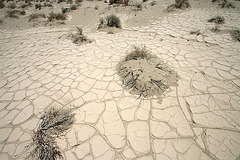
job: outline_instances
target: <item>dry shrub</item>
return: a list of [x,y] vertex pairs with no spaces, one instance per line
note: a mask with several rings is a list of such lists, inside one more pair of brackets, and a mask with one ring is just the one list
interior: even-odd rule
[[1,0],[0,1],[0,9],[4,8],[5,6],[4,2]]
[[37,129],[32,138],[32,144],[30,144],[34,147],[32,151],[28,156],[28,158],[38,159],[43,160],[50,160],[63,159],[63,157],[58,146],[55,141],[58,136],[58,138],[61,136],[71,127],[74,122],[74,115],[70,109],[59,109],[52,107],[50,109],[45,112],[44,113],[41,117],[41,122]]
[[176,9],[186,9],[190,7],[189,0],[175,0],[175,4],[173,4],[169,6],[165,9],[165,11],[170,12],[175,10]]
[[229,33],[231,33],[232,38],[240,42],[240,30],[233,30]]
[[90,43],[93,41],[89,39],[83,34],[83,29],[80,27],[76,27],[77,33],[73,34],[71,34],[68,36],[73,42],[74,43],[78,45],[80,45],[84,43]]
[[15,9],[16,8],[16,4],[14,2],[12,3],[11,3],[6,7],[10,9]]
[[54,20],[66,20],[66,15],[64,14],[59,13],[55,13],[51,12],[47,18],[48,18],[48,22],[49,20],[50,22]]
[[125,62],[131,60],[143,59],[145,58],[147,59],[151,57],[150,54],[150,52],[146,49],[145,45],[144,47],[140,47],[134,46],[134,50],[129,54],[126,56],[124,60]]
[[156,56],[152,55],[147,51],[145,47],[140,48],[135,46],[133,51],[126,55],[126,57],[118,63],[116,67],[117,73],[121,78],[124,89],[125,87],[131,93],[139,96],[139,97],[148,97],[156,95],[160,100],[162,95],[166,90],[170,89],[170,86],[177,86],[177,82],[179,78],[178,74],[164,63],[163,61]]
[[109,15],[104,18],[100,18],[100,22],[98,28],[99,29],[109,27],[121,28],[121,22],[119,17],[113,14],[111,15]]
[[214,17],[208,20],[208,22],[214,23],[217,24],[224,24],[225,22],[225,21],[224,17],[220,16],[215,16],[217,17]]
[[29,15],[29,21],[28,19],[29,22],[35,19],[42,18],[46,18],[46,15],[43,13],[31,13],[33,14]]

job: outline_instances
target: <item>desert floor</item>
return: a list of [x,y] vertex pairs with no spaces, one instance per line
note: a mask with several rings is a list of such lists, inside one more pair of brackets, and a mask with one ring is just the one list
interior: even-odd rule
[[[12,159],[21,160],[25,159],[33,151],[32,139],[42,121],[41,117],[50,107],[69,108],[73,110],[75,120],[68,130],[59,136],[55,137],[55,146],[59,146],[63,159],[70,160],[82,159],[87,160],[96,159],[100,160],[121,159],[158,160],[211,160],[235,160],[240,158],[240,42],[232,38],[230,31],[239,27],[240,21],[240,1],[230,1],[237,7],[233,9],[220,8],[217,4],[212,4],[210,0],[190,0],[191,8],[183,10],[178,10],[168,13],[163,11],[169,5],[173,4],[175,0],[162,0],[151,6],[149,1],[142,3],[143,9],[139,10],[134,6],[110,6],[102,1],[84,1],[78,9],[67,13],[67,19],[63,24],[55,22],[47,23],[47,17],[28,22],[28,18],[31,13],[40,13],[61,12],[61,7],[70,5],[65,2],[57,4],[53,2],[53,7],[45,7],[37,11],[34,6],[25,8],[26,15],[19,15],[19,18],[5,18],[6,7],[0,10],[0,18],[3,22],[0,26],[0,160]],[[179,75],[178,85],[169,89],[161,96],[140,97],[130,93],[128,89],[123,88],[121,77],[117,74],[116,67],[118,63],[125,55],[131,51],[134,45],[139,46],[144,46],[154,55],[158,57]],[[122,29],[97,30],[99,18],[113,13],[120,17],[122,24]],[[78,26],[83,27],[83,33],[93,42],[79,45],[74,44],[67,35],[75,31]],[[219,26],[219,32],[212,32],[215,25],[207,21],[214,16],[221,16],[225,17],[225,23]],[[194,32],[198,30],[198,34],[189,34]],[[17,6],[22,2],[16,2]],[[12,2],[3,2],[7,4]]]

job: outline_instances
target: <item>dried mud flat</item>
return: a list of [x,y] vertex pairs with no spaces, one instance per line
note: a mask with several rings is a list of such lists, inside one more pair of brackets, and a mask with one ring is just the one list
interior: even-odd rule
[[[162,12],[175,1],[158,1],[152,6],[150,0],[143,3],[141,11],[135,6],[110,6],[102,1],[84,1],[78,9],[67,13],[65,24],[55,21],[48,23],[46,18],[28,22],[28,16],[33,13],[59,13],[62,6],[67,7],[71,4],[64,3],[53,3],[53,7],[36,10],[33,6],[26,9],[26,15],[19,15],[18,19],[5,18],[6,8],[0,9],[0,19],[4,21],[0,26],[0,152],[0,159],[46,159],[50,157],[41,157],[41,153],[52,153],[57,158],[69,160],[82,159],[86,160],[97,159],[109,160],[132,159],[146,160],[181,159],[204,159],[235,160],[240,158],[240,44],[237,37],[240,21],[240,1],[230,1],[236,8],[222,8],[208,0],[194,0],[190,1],[191,8],[169,12]],[[109,28],[105,30],[97,30],[100,18],[113,13],[122,21],[121,29]],[[152,56],[145,58],[134,58],[129,61],[123,61],[132,51],[134,46],[145,46]],[[75,27],[83,27],[80,36],[89,39],[92,43],[82,43],[78,45],[65,36],[75,32]],[[151,79],[158,82],[154,89],[148,88],[149,92],[143,92],[142,84],[151,83]],[[121,75],[121,65],[131,71],[134,78],[129,78],[125,72]],[[161,84],[167,84],[166,90],[156,91]],[[131,89],[132,83],[139,87],[141,92]],[[207,21],[215,16],[214,23]],[[38,145],[43,144],[43,149]],[[12,2],[3,2],[7,4]]]

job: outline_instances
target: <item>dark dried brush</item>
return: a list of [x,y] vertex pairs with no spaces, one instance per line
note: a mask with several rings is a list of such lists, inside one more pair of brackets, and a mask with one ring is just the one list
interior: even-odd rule
[[113,14],[111,15],[109,15],[104,18],[100,18],[100,22],[98,26],[98,29],[109,27],[121,28],[121,22],[119,17]]
[[189,8],[190,7],[189,0],[175,0],[175,4],[173,4],[169,6],[165,9],[166,12],[170,12],[175,10],[176,9],[184,9],[182,10]]
[[70,10],[76,10],[77,9],[77,5],[71,5],[70,8]]
[[197,31],[191,31],[190,34],[193,35],[198,35],[196,36],[200,35],[201,35],[201,34],[200,30],[195,30]]
[[83,34],[83,29],[80,27],[76,27],[77,31],[77,32],[78,33],[69,35],[69,37],[73,42],[74,43],[78,45],[80,45],[84,43],[90,43],[93,41],[89,39]]
[[29,15],[29,19],[28,22],[29,22],[35,19],[42,18],[46,18],[46,15],[43,13],[31,13],[33,14]]
[[124,60],[125,62],[131,60],[143,59],[145,58],[147,59],[151,57],[150,54],[150,52],[146,49],[145,45],[144,47],[140,47],[134,46],[134,50],[128,54],[126,56]]
[[66,20],[66,15],[64,14],[59,13],[55,13],[51,12],[47,18],[48,18],[48,21],[59,20]]
[[214,17],[208,20],[208,22],[214,23],[217,24],[224,24],[225,22],[225,21],[224,17],[220,16],[215,16],[217,17]]
[[15,3],[13,3],[15,2],[11,3],[6,7],[10,9],[15,9],[17,7]]
[[4,17],[9,18],[18,18],[17,13],[18,15],[18,11],[16,10],[7,10],[6,12],[6,16]]
[[130,91],[130,93],[137,95],[140,97],[149,97],[155,95],[159,97],[167,90],[170,89],[170,86],[176,86],[179,79],[179,77],[177,73],[166,65],[163,61],[156,56],[152,55],[147,51],[145,47],[139,48],[141,47],[134,47],[134,51],[126,55],[124,59],[120,61],[116,67],[117,73],[121,78],[123,87]]
[[45,160],[52,160],[63,159],[63,157],[58,146],[55,141],[55,137],[50,136],[45,133],[45,132],[40,130],[40,131],[35,132],[33,138],[32,137],[33,143],[32,141],[34,149],[33,150],[28,157],[30,157],[34,159]]
[[4,2],[0,0],[0,9],[4,8],[5,6]]
[[121,28],[121,22],[119,17],[113,14],[106,17],[106,22],[108,27],[112,27]]
[[231,33],[232,38],[240,42],[240,30],[233,30],[229,33]]
[[35,4],[35,9],[37,9],[41,10],[42,5],[39,3],[37,4]]
[[60,110],[53,107],[50,108],[50,109],[43,114],[41,118],[40,118],[42,122],[41,123],[38,130],[40,130],[44,131],[49,135],[59,136],[60,135],[70,128],[74,121],[74,114],[72,114],[71,110],[66,110],[62,109]]
[[74,122],[74,115],[70,109],[59,109],[52,107],[50,109],[45,112],[44,113],[41,117],[41,122],[37,130],[34,134],[32,138],[32,145],[34,148],[30,154],[29,153],[28,158],[30,158],[42,160],[50,160],[63,159],[63,157],[58,146],[55,141],[57,137],[59,137],[64,134],[64,132],[71,128],[71,127]]

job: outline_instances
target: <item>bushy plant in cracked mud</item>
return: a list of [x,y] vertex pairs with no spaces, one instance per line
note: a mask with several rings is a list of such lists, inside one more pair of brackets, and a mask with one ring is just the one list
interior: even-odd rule
[[189,0],[175,0],[175,3],[169,6],[166,6],[168,7],[164,10],[168,12],[169,12],[173,11],[177,9],[186,9],[190,7],[190,5]]
[[139,96],[140,97],[148,97],[156,95],[161,99],[162,94],[166,91],[170,89],[170,86],[177,86],[178,79],[180,78],[178,74],[159,58],[157,56],[153,55],[144,47],[134,47],[134,50],[126,55],[118,64],[116,68],[118,74],[121,78],[123,86],[131,93]]
[[52,107],[49,110],[45,111],[43,115],[41,117],[41,122],[37,129],[34,133],[32,137],[32,141],[31,145],[33,149],[27,158],[30,159],[46,160],[50,160],[63,159],[63,157],[57,144],[55,140],[63,135],[67,130],[71,128],[71,127],[74,122],[74,115],[70,109],[60,109]]
[[119,17],[113,14],[111,15],[109,15],[104,18],[100,18],[100,22],[98,28],[99,29],[109,27],[121,28],[121,21]]

